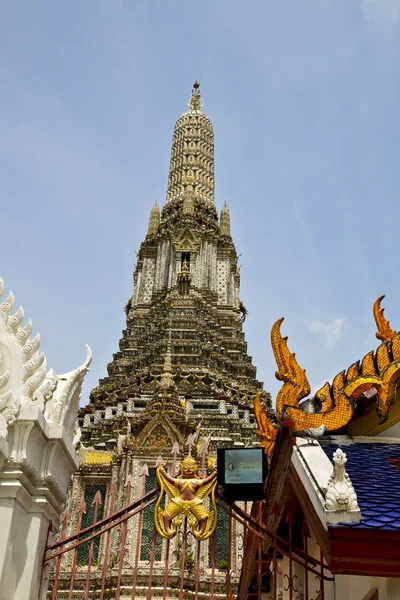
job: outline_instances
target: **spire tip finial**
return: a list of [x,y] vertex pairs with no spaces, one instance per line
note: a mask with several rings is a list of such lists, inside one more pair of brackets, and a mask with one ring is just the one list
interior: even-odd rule
[[192,95],[188,105],[191,110],[200,110],[203,105],[199,89],[200,85],[197,79],[196,80],[193,85],[192,91]]

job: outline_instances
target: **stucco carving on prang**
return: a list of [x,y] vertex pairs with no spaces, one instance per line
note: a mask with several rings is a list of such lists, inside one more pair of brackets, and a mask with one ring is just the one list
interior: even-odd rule
[[200,248],[201,242],[200,236],[195,232],[187,228],[185,228],[178,231],[173,240],[173,245],[177,253],[186,252],[192,253],[196,254]]
[[[0,438],[7,438],[8,430],[10,426],[16,419],[21,410],[26,406],[39,406],[44,413],[46,420],[65,426],[68,436],[72,438],[74,431],[74,426],[84,375],[87,371],[92,358],[90,348],[86,346],[87,356],[85,363],[74,371],[58,377],[52,370],[46,372],[46,359],[44,353],[39,351],[40,345],[40,337],[39,333],[31,339],[32,329],[32,324],[29,319],[23,327],[24,312],[21,306],[12,314],[15,302],[14,296],[11,291],[6,298],[0,302]],[[0,277],[0,299],[4,293],[4,283]]]

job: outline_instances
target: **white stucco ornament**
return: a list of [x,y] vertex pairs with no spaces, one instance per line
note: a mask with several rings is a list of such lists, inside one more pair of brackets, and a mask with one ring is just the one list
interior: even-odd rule
[[73,444],[79,436],[79,427],[75,434],[77,412],[84,378],[92,359],[91,349],[86,345],[86,360],[79,368],[58,377],[52,369],[47,371],[45,354],[39,350],[40,338],[39,333],[31,339],[32,325],[30,320],[23,326],[24,312],[20,306],[14,313],[14,297],[11,291],[3,301],[4,285],[0,278],[0,521],[1,525],[0,548],[0,599],[37,600],[41,586],[40,599],[47,598],[47,584],[39,577],[41,560],[44,554],[49,528],[57,529],[69,482],[72,474],[79,466],[78,457]]
[[[21,326],[24,318],[24,312],[21,306],[12,314],[15,301],[11,291],[6,298],[0,302],[0,440],[7,438],[10,425],[14,423],[21,410],[27,406],[38,406],[44,414],[47,421],[58,425],[62,425],[68,437],[72,439],[74,432],[74,426],[84,377],[89,367],[92,357],[90,347],[86,346],[86,359],[81,367],[64,375],[58,376],[51,370],[46,372],[46,359],[44,353],[39,351],[40,343],[40,337],[39,333],[31,340],[32,324],[29,319],[25,326]],[[4,293],[4,283],[0,277],[0,299]]]
[[76,430],[76,419],[82,388],[84,378],[89,369],[92,359],[92,353],[90,347],[86,344],[86,359],[82,365],[76,369],[63,375],[54,376],[52,370],[47,375],[49,382],[53,382],[55,376],[56,385],[51,397],[46,405],[45,413],[45,417],[47,421],[62,425],[68,437],[72,440],[75,436]]
[[333,472],[328,480],[327,489],[325,500],[325,505],[327,520],[328,523],[350,522],[358,522],[361,518],[361,514],[357,500],[357,495],[345,468],[347,460],[346,455],[341,448],[337,448],[333,456]]
[[[40,335],[38,334],[32,339],[30,338],[32,331],[32,324],[29,319],[25,326],[20,327],[25,315],[21,306],[15,313],[11,314],[14,307],[14,296],[11,291],[6,298],[0,304],[0,438],[6,438],[9,425],[13,423],[21,408],[28,403],[39,404],[44,404],[48,395],[48,390],[40,390],[46,376],[46,361],[44,353],[39,353]],[[4,294],[4,283],[0,278],[0,299]]]

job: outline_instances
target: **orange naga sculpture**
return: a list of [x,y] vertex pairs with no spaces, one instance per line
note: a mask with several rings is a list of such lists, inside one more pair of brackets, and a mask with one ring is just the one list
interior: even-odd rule
[[[290,352],[287,345],[287,337],[282,337],[280,329],[283,319],[276,321],[271,330],[271,342],[278,369],[275,377],[284,383],[276,398],[276,414],[279,422],[289,421],[293,424],[294,432],[325,425],[327,431],[337,431],[348,424],[361,397],[369,397],[376,396],[376,410],[380,423],[385,422],[395,399],[397,385],[400,379],[400,334],[392,330],[389,323],[385,318],[381,303],[383,295],[374,302],[373,312],[378,331],[375,336],[382,342],[374,354],[372,350],[363,359],[350,366],[347,372],[343,371],[336,376],[331,384],[325,383],[310,401],[313,405],[313,409],[306,412],[300,401],[310,394],[310,385],[306,375],[306,371],[299,366],[294,353]],[[260,399],[256,398],[254,410],[259,429],[259,435],[262,440],[261,446],[266,449],[267,454],[271,454],[276,434],[272,429],[272,424],[260,407]]]
[[265,453],[268,457],[272,456],[277,433],[277,429],[273,425],[271,419],[267,415],[261,401],[262,393],[259,393],[254,400],[254,413],[258,428],[257,434],[261,441],[260,443],[260,447],[264,448]]

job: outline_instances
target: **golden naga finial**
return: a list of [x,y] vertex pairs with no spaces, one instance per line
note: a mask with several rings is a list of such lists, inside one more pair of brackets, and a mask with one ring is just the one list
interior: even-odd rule
[[[202,479],[198,476],[198,467],[195,459],[190,455],[182,460],[180,467],[180,473],[176,478],[167,473],[163,464],[156,469],[157,477],[161,490],[157,501],[154,515],[155,527],[160,536],[167,539],[174,537],[185,516],[187,518],[195,539],[202,540],[208,539],[214,532],[217,524],[217,510],[215,498],[215,491],[217,483],[216,470],[206,478]],[[203,503],[206,498],[211,495],[213,510],[209,513]],[[165,493],[170,500],[163,510],[160,506]]]
[[277,379],[287,384],[286,390],[287,400],[290,404],[297,405],[299,401],[310,393],[310,385],[306,375],[306,370],[300,367],[295,357],[295,353],[291,353],[287,346],[287,337],[282,337],[280,328],[284,318],[281,318],[274,323],[271,330],[271,343],[278,369],[275,375]]
[[277,431],[273,425],[271,419],[266,413],[261,401],[262,393],[259,393],[254,400],[254,414],[258,427],[257,436],[261,439],[260,447],[264,448],[264,451],[268,458],[272,457]]
[[383,296],[376,300],[373,311],[378,330],[377,337],[382,342],[375,352],[371,351],[362,360],[356,362],[348,368],[347,372],[343,371],[336,376],[331,384],[325,383],[308,402],[307,412],[300,401],[310,393],[310,386],[304,370],[300,368],[293,353],[287,348],[287,338],[282,336],[280,330],[283,319],[279,319],[273,326],[271,332],[271,342],[278,369],[276,376],[283,384],[277,396],[276,405],[276,414],[279,422],[289,421],[293,423],[294,431],[304,430],[308,428],[317,428],[324,424],[327,431],[336,431],[347,425],[355,410],[358,401],[363,402],[363,396],[366,392],[369,398],[376,396],[376,412],[382,424],[387,418],[391,407],[395,401],[397,388],[400,382],[400,334],[393,331],[384,316],[380,306]]
[[381,295],[375,302],[373,306],[373,313],[374,317],[378,330],[376,334],[377,339],[381,340],[383,342],[390,342],[393,338],[395,336],[396,332],[392,330],[390,326],[390,322],[384,317],[384,308],[381,308],[381,301],[384,299],[385,295]]
[[191,110],[196,110],[196,111],[200,110],[203,105],[199,89],[200,85],[198,81],[196,80],[194,84],[193,83],[192,95],[188,105]]
[[315,399],[320,405],[319,411],[311,414],[303,410],[300,401],[310,393],[310,385],[306,375],[306,371],[299,366],[294,353],[291,353],[287,346],[287,337],[283,338],[280,331],[280,327],[283,319],[279,319],[273,326],[271,332],[271,342],[278,368],[276,375],[277,379],[285,382],[278,394],[276,402],[276,409],[277,417],[280,422],[288,421],[292,422],[294,431],[300,431],[311,427],[316,428],[324,424],[328,431],[333,431],[341,428],[347,423],[354,411],[354,399],[375,383],[366,379],[361,382],[357,380],[357,384],[348,386],[343,373],[339,374],[333,382],[332,386],[326,384],[317,392]]

